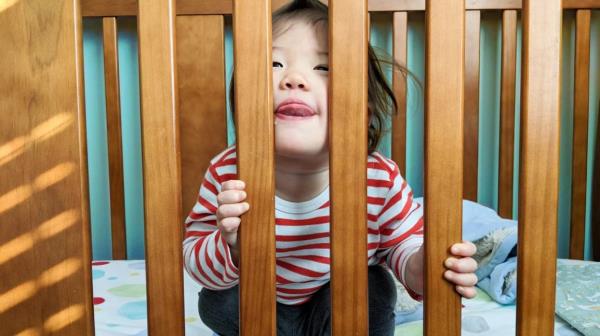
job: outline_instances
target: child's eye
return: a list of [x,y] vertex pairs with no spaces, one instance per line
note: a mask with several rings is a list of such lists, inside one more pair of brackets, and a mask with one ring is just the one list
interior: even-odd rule
[[329,69],[327,65],[319,65],[314,68],[315,70],[328,71]]
[[273,61],[272,66],[275,67],[283,67],[283,65],[279,62]]

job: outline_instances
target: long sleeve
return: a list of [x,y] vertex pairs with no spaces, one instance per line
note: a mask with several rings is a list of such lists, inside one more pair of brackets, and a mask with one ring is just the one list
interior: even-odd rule
[[424,231],[423,222],[423,213],[422,206],[413,200],[413,194],[411,188],[399,173],[398,166],[390,160],[387,161],[392,164],[390,174],[391,186],[386,197],[385,202],[378,217],[378,224],[381,237],[378,255],[386,258],[386,262],[397,278],[407,289],[413,298],[418,299],[422,298],[412,291],[407,285],[405,277],[406,268],[409,257],[416,252],[423,243],[423,235]]
[[223,170],[227,173],[228,165],[224,164],[227,160],[223,160],[224,154],[220,160],[212,162],[206,173],[195,205],[185,221],[185,237],[183,243],[184,266],[189,275],[204,287],[215,290],[221,290],[231,288],[239,282],[239,270],[233,263],[228,245],[217,228],[216,213],[218,207],[217,196],[221,189],[221,185],[225,180]]

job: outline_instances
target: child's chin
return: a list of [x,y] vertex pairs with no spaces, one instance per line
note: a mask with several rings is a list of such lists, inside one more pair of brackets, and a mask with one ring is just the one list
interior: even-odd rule
[[292,158],[295,157],[299,158],[308,157],[313,157],[322,154],[324,150],[321,146],[302,146],[298,143],[291,143],[289,144],[276,144],[276,154],[280,156],[288,157]]

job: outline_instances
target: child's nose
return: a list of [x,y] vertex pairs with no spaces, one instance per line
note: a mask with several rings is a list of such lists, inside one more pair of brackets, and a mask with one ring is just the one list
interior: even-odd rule
[[306,81],[300,74],[296,73],[291,73],[286,76],[283,79],[280,84],[281,88],[283,89],[287,88],[288,89],[309,89],[308,84]]

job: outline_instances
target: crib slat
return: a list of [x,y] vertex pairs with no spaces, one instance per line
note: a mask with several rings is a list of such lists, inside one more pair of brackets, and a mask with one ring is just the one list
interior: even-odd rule
[[240,335],[276,335],[275,243],[274,196],[275,187],[274,166],[274,133],[271,49],[271,0],[256,1],[236,0],[234,4],[233,25],[234,49],[235,98],[236,109],[235,113],[237,133],[237,153],[238,177],[246,183],[247,199],[251,208],[242,218],[243,225],[240,226],[240,324]]
[[145,225],[148,317],[148,326],[151,335],[183,335],[183,280],[181,247],[182,239],[181,186],[180,172],[179,119],[177,108],[175,56],[175,39],[174,0],[141,1],[139,5],[138,26],[140,54],[140,76],[143,158]]
[[119,260],[127,259],[125,219],[124,197],[123,166],[121,131],[121,117],[120,104],[119,81],[118,53],[117,44],[117,23],[115,17],[104,17],[103,22],[104,71],[105,79],[106,110],[108,141],[110,188],[111,227],[112,243],[112,259]]
[[[594,150],[594,161],[592,177],[592,194],[591,217],[591,238],[593,242],[600,242],[600,132],[597,132],[595,138],[596,142]],[[592,260],[596,261],[600,261],[600,244],[592,244]],[[597,130],[600,125],[600,119],[596,119],[596,124]],[[600,113],[600,106],[598,111]]]
[[332,335],[368,335],[367,238],[367,206],[366,202],[367,140],[367,0],[353,1],[331,0],[329,4],[329,34],[332,38],[329,47],[331,67],[330,80],[329,130],[330,142],[331,250]]
[[557,221],[559,152],[559,130],[560,50],[562,9],[560,0],[529,1],[525,0],[523,12],[523,60],[521,128],[521,154],[519,208],[519,242],[526,242],[518,245],[517,335],[553,335],[554,323]]
[[[428,0],[426,15],[427,29],[426,82],[425,149],[425,254],[425,335],[460,335],[460,298],[449,283],[443,280],[443,261],[449,256],[448,249],[452,244],[461,241],[463,158],[464,64],[465,9],[463,0],[443,1]],[[428,297],[436,297],[429,302]]]
[[477,10],[475,11],[467,11],[465,14],[465,92],[466,92],[464,104],[464,161],[463,184],[463,198],[468,199],[473,201],[477,201],[478,175],[478,153],[479,131],[479,79],[480,75],[479,71],[480,65],[479,57],[480,51],[480,31],[481,11]]
[[590,55],[590,28],[591,10],[578,10],[576,16],[576,49],[574,101],[572,177],[570,247],[569,258],[582,260],[584,256],[585,223],[586,207],[587,156],[588,144],[588,120],[589,98],[589,77]]
[[[402,176],[406,176],[406,109],[407,81],[406,77],[396,70],[393,70],[393,89],[398,105],[398,114],[392,117],[392,158],[398,165]],[[407,66],[407,32],[408,28],[407,19],[407,12],[397,12],[393,14],[393,59],[401,65]]]
[[0,101],[0,321],[3,335],[49,334],[58,335],[94,335],[93,319],[87,163],[85,114],[83,97],[82,30],[79,1],[73,0],[44,1],[22,0],[2,3],[0,7],[0,44],[3,50],[0,65],[0,92],[4,93]]
[[563,9],[600,9],[600,0],[563,0]]
[[517,10],[505,10],[503,14],[502,51],[502,74],[500,116],[500,120],[499,177],[498,185],[499,189],[498,202],[498,211],[500,216],[507,218],[512,218],[513,191],[514,151],[515,106],[516,76],[516,64]]
[[184,214],[190,211],[195,203],[198,195],[198,187],[202,182],[203,172],[207,169],[210,159],[227,146],[227,131],[225,85],[224,42],[224,20],[222,15],[206,16],[180,16],[176,17],[177,33],[177,55],[178,89],[180,119],[182,182],[182,202]]

